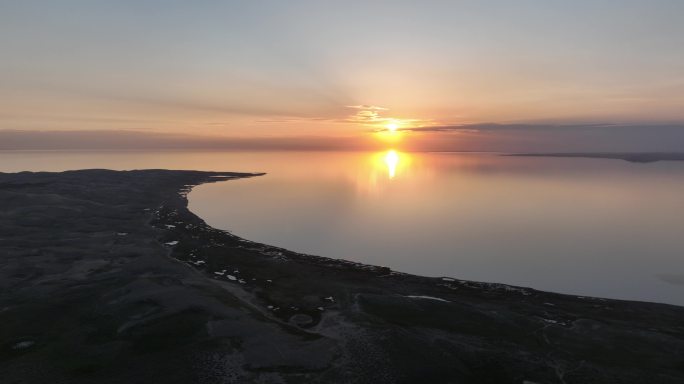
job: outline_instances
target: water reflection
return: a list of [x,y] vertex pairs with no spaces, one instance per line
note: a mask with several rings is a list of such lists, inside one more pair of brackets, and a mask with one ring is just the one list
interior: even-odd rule
[[681,218],[684,213],[681,191],[684,186],[684,163],[655,163],[645,167],[625,162],[588,159],[552,159],[508,157],[491,154],[427,153],[405,153],[388,146],[386,150],[373,153],[297,153],[273,154],[262,169],[269,172],[265,177],[226,183],[207,184],[194,189],[190,197],[191,209],[213,226],[231,230],[246,238],[306,253],[387,266],[399,271],[432,276],[450,276],[474,280],[505,283],[567,293],[656,301],[684,304],[681,285],[671,283],[679,279],[660,277],[664,274],[684,276],[684,242],[681,237]]
[[394,188],[399,187],[399,184],[405,184],[410,181],[409,175],[411,171],[414,157],[419,155],[401,152],[393,149],[385,151],[365,154],[355,157],[346,158],[347,166],[354,170],[355,178],[354,182],[357,192],[362,195],[379,196],[383,195],[391,186],[391,184],[397,184]]
[[399,162],[399,157],[398,153],[394,150],[390,150],[385,153],[384,159],[386,166],[387,164],[388,173],[388,177],[391,179],[395,177],[396,173],[396,169]]

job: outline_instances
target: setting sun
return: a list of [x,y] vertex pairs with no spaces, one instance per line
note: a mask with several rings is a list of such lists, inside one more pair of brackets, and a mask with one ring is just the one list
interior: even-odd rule
[[399,128],[398,124],[394,123],[390,123],[386,126],[389,131],[394,132]]

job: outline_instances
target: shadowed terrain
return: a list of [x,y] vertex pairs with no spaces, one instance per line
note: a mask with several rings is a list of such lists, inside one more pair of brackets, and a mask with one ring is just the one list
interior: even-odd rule
[[465,281],[452,278],[428,278],[393,272],[387,268],[300,254],[246,240],[210,227],[187,209],[186,193],[195,185],[258,175],[254,174],[154,170],[129,171],[86,170],[57,173],[0,174],[0,368],[3,383],[156,383],[313,383],[684,383],[684,307],[563,295],[500,284]]

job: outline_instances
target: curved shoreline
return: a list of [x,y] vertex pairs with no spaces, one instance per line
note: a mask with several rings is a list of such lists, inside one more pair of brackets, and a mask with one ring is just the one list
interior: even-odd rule
[[[232,190],[211,189],[206,189],[203,197],[208,197],[213,204],[196,204],[194,208],[204,208],[199,210],[191,210],[194,188],[204,184],[198,184],[188,190],[186,194],[187,201],[187,209],[194,215],[202,219],[202,212],[212,217],[213,226],[205,222],[207,226],[224,231],[246,242],[257,244],[263,248],[269,248],[278,251],[285,251],[292,254],[353,264],[357,264],[359,268],[363,267],[370,268],[388,268],[395,274],[403,274],[426,278],[449,278],[455,280],[486,285],[506,286],[517,289],[526,290],[534,290],[584,298],[591,298],[660,304],[682,306],[682,304],[675,301],[664,301],[662,296],[654,295],[650,297],[631,297],[625,294],[621,295],[602,296],[602,294],[594,292],[584,287],[584,291],[573,289],[563,290],[552,286],[541,287],[534,284],[522,285],[526,283],[506,282],[499,282],[505,280],[502,276],[498,280],[485,278],[479,279],[468,279],[461,276],[444,274],[445,270],[440,270],[441,274],[420,273],[419,271],[413,271],[408,268],[400,271],[392,269],[396,266],[392,263],[391,257],[386,260],[390,265],[376,264],[362,260],[370,253],[362,251],[354,253],[356,260],[350,260],[339,254],[347,254],[351,257],[352,251],[339,252],[337,257],[322,256],[335,253],[333,248],[328,247],[310,253],[296,249],[306,248],[306,242],[311,239],[305,233],[302,237],[300,233],[283,238],[289,242],[291,247],[277,245],[279,241],[260,240],[253,240],[257,238],[263,238],[263,233],[273,236],[273,224],[264,232],[258,231],[254,224],[269,219],[268,215],[260,215],[253,217],[243,214],[238,217],[236,222],[234,216],[228,221],[221,220],[227,216],[225,212],[232,212],[232,208],[222,212],[220,206],[225,203],[228,207],[234,207],[235,199],[245,192],[238,189]],[[259,200],[252,199],[247,205],[243,205],[242,209],[251,212],[262,209]],[[244,234],[238,235],[239,230],[242,219],[246,219],[251,233],[247,238]],[[449,255],[453,255],[453,248],[447,248],[442,251]],[[331,220],[327,215],[322,221]],[[221,212],[218,218],[214,212]],[[219,206],[218,210],[214,211],[214,206]],[[498,267],[505,269],[506,265]],[[216,188],[211,186],[205,186],[209,188]],[[201,197],[194,200],[200,201]],[[259,176],[265,176],[265,172]],[[291,209],[288,213],[294,213]],[[530,239],[523,239],[524,242]],[[300,205],[295,202],[295,206]]]
[[[251,177],[257,174],[157,170],[118,172],[99,169],[58,173],[0,174],[0,198],[5,214],[0,216],[2,257],[0,307],[0,367],[9,381],[41,382],[48,374],[55,381],[90,382],[127,382],[144,378],[174,382],[213,382],[227,375],[245,383],[262,380],[369,383],[420,382],[558,382],[561,378],[567,383],[657,382],[676,383],[684,379],[684,361],[670,351],[684,350],[684,307],[670,305],[572,296],[498,284],[472,282],[448,278],[431,278],[393,272],[387,268],[302,254],[246,240],[209,226],[187,208],[187,193],[193,186],[223,178]],[[26,368],[40,360],[40,372]]]

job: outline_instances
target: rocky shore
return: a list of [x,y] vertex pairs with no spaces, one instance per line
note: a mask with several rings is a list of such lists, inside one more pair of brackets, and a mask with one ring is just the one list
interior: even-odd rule
[[256,176],[260,174],[155,170],[133,171],[86,170],[57,173],[0,173],[0,371],[2,383],[466,383],[684,383],[684,307],[557,294],[500,284],[465,281],[451,277],[429,278],[393,272],[388,268],[301,254],[247,240],[211,227],[187,209],[186,195],[194,185]]

